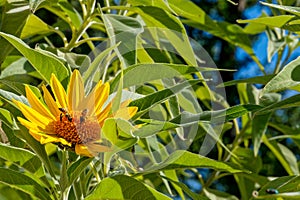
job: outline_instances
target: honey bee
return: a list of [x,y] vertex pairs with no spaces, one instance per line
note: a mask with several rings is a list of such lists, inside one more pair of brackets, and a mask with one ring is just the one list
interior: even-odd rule
[[84,109],[81,113],[80,119],[80,123],[84,123],[88,112],[88,109]]
[[69,114],[65,108],[59,108],[59,109],[62,113],[60,115],[60,121],[62,121],[63,117],[63,116],[67,117],[68,121],[71,122],[72,122],[72,118],[70,114]]

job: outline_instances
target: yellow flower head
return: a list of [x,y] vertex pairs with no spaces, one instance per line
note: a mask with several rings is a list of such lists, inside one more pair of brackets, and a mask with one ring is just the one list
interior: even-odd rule
[[99,82],[88,95],[85,95],[84,89],[83,80],[78,70],[75,70],[72,75],[66,92],[54,74],[51,78],[50,85],[53,93],[53,97],[44,85],[42,86],[44,103],[39,100],[30,88],[26,85],[26,94],[30,107],[18,101],[13,100],[27,119],[17,117],[21,124],[28,128],[31,135],[42,144],[49,143],[57,143],[74,148],[77,154],[92,157],[98,153],[112,150],[109,146],[103,144],[101,137],[101,128],[105,120],[110,117],[121,118],[128,120],[137,112],[137,107],[127,107],[129,101],[123,102],[117,112],[111,114],[111,102],[107,103],[110,88],[108,83],[103,84]]

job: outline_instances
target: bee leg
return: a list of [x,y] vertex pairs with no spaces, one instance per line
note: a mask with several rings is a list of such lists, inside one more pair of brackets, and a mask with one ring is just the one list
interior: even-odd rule
[[62,112],[60,115],[60,120],[62,123],[63,116]]

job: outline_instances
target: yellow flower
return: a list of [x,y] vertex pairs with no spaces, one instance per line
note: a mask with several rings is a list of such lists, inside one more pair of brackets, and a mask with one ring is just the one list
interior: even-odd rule
[[119,110],[111,114],[111,107],[112,103],[107,102],[110,88],[108,83],[103,84],[99,82],[88,95],[85,95],[84,89],[83,80],[78,70],[75,70],[72,75],[66,92],[54,74],[51,76],[50,84],[53,95],[47,90],[46,86],[42,86],[44,102],[40,101],[30,88],[29,86],[25,86],[26,94],[30,107],[18,101],[14,100],[14,102],[22,112],[26,119],[17,117],[21,124],[28,128],[31,135],[42,144],[51,143],[59,143],[74,149],[77,154],[91,157],[96,155],[100,152],[110,151],[112,149],[107,145],[103,144],[101,137],[101,128],[105,120],[110,117],[117,118],[122,118],[128,120],[137,112],[137,107],[127,107],[129,101],[126,101],[121,104]]

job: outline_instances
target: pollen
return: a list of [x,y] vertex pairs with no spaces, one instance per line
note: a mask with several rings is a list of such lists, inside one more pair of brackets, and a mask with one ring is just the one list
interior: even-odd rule
[[71,143],[73,145],[79,144],[83,144],[87,143],[91,141],[95,141],[100,139],[100,135],[101,129],[99,124],[96,118],[91,116],[82,116],[81,112],[75,112],[72,114],[67,114],[63,113],[59,116],[57,116],[57,120],[54,124],[54,129],[55,133],[58,137],[63,138],[67,141]]

